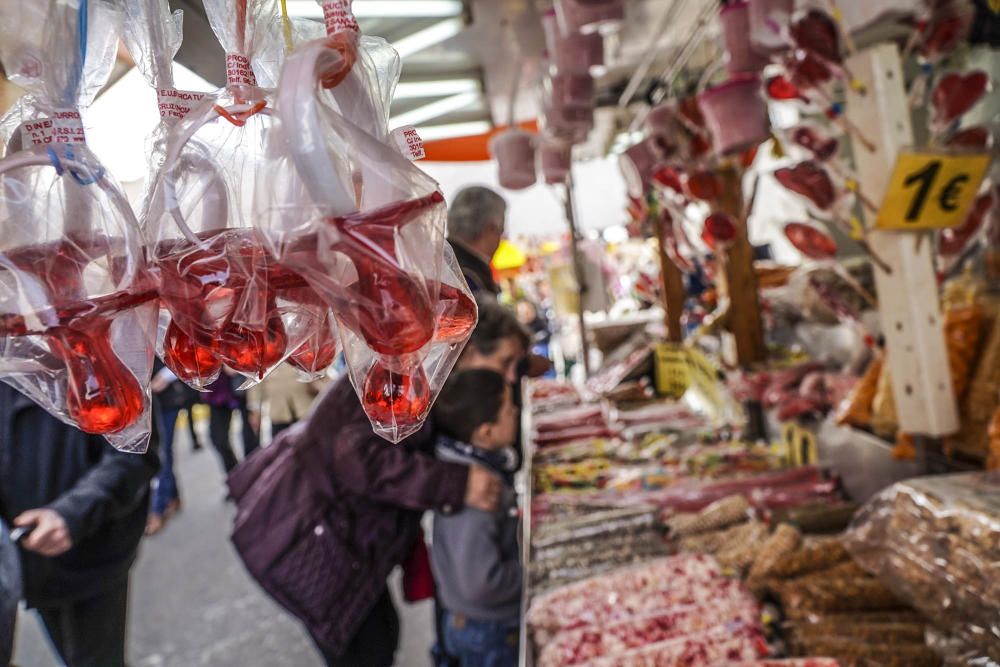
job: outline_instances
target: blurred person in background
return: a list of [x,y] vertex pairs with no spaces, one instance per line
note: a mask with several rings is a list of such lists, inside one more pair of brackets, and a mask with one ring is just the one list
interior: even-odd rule
[[[524,299],[517,303],[516,310],[518,319],[531,335],[531,353],[546,360],[551,360],[550,345],[552,335],[548,323],[541,310],[534,302]],[[541,374],[545,377],[556,377],[551,367]]]
[[249,457],[259,446],[259,440],[250,418],[246,391],[237,389],[243,378],[224,368],[218,379],[207,387],[207,391],[203,393],[204,401],[210,408],[210,416],[209,429],[211,442],[219,455],[225,472],[229,473],[237,464],[238,460],[232,447],[230,436],[231,424],[234,411],[238,411],[242,422],[242,438],[244,459]]
[[63,423],[8,385],[0,383],[0,516],[12,526],[31,529],[19,544],[25,605],[36,609],[55,650],[68,667],[123,667],[125,663],[127,607],[129,576],[146,523],[149,504],[149,483],[159,468],[157,428],[153,426],[148,449],[144,454],[118,452],[102,436],[90,435]]
[[176,423],[188,400],[188,388],[156,357],[154,365],[154,373],[151,385],[153,404],[153,418],[156,422],[160,437],[160,470],[153,487],[151,507],[146,527],[146,535],[152,536],[160,532],[165,526],[167,521],[179,511],[181,504],[179,490],[174,468],[174,439]]
[[270,417],[272,439],[307,415],[314,401],[329,381],[325,378],[308,382],[300,382],[300,373],[287,362],[276,367],[263,381],[250,389],[247,396],[251,424],[261,440],[261,425],[265,414]]
[[195,419],[194,408],[198,405],[203,404],[202,393],[188,386],[182,382],[181,387],[185,393],[185,400],[182,409],[186,414],[186,426],[188,430],[191,441],[191,452],[203,450],[203,446],[198,437],[195,427]]
[[470,186],[458,192],[453,199],[448,212],[448,238],[466,280],[472,292],[477,296],[486,295],[495,298],[500,294],[500,288],[495,281],[490,263],[504,235],[507,204],[503,197],[485,186]]

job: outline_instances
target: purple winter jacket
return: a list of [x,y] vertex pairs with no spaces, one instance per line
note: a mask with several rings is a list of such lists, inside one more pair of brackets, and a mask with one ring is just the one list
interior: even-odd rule
[[[239,552],[260,584],[304,622],[314,637],[336,653],[342,652],[383,592],[389,573],[412,553],[423,511],[455,512],[463,507],[468,475],[468,466],[440,461],[433,456],[434,439],[431,425],[395,446],[375,434],[347,377],[332,384],[319,398],[306,419],[280,434],[276,441],[236,468],[228,480],[238,507],[233,538]],[[264,495],[249,488],[282,467],[283,483],[271,485]],[[293,457],[298,465],[282,466],[281,457]],[[247,530],[241,531],[241,521],[259,524]]]

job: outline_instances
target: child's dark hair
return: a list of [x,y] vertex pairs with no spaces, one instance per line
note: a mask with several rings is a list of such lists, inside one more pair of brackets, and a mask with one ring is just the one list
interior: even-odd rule
[[493,370],[471,369],[453,373],[440,392],[433,410],[435,428],[445,435],[460,441],[468,443],[477,429],[484,424],[496,423],[498,419],[508,385],[502,375]]

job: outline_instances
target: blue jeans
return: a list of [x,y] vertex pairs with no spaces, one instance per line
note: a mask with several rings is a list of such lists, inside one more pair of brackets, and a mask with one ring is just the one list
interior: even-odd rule
[[153,494],[152,503],[152,513],[160,515],[164,514],[168,505],[179,497],[178,489],[173,467],[173,442],[176,424],[181,408],[157,409],[154,414],[158,420],[158,426],[160,433],[160,446],[161,466]]
[[444,612],[444,647],[448,655],[456,659],[461,667],[514,667],[518,664],[519,644],[519,625],[517,621],[507,622],[478,621],[449,612]]

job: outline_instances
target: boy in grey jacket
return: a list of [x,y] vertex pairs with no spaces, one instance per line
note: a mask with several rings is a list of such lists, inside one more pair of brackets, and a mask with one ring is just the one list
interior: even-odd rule
[[[517,497],[511,485],[505,483],[498,509],[491,514],[471,507],[450,515],[435,513],[431,559],[438,597],[442,609],[443,640],[445,652],[460,666],[504,667],[517,664],[518,635],[522,577],[518,543]],[[513,402],[512,389],[500,374],[487,370],[468,370],[455,373],[441,391],[434,409],[434,424],[439,433],[436,451],[440,459],[486,466],[507,480],[517,460],[512,448],[517,433],[518,411]]]

